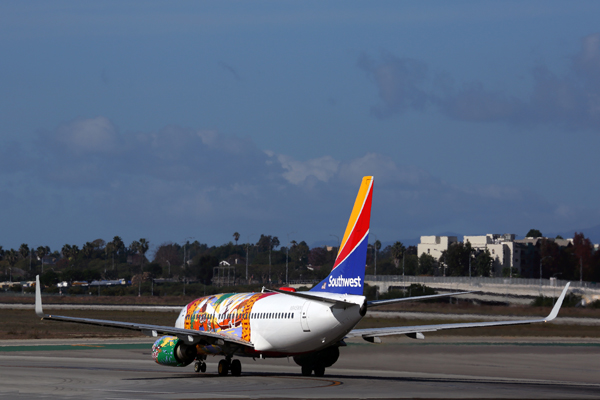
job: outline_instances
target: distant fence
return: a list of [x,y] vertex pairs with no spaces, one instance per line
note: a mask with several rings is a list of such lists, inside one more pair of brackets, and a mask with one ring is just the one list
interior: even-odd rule
[[[486,277],[435,277],[429,276],[389,275],[365,275],[365,281],[371,282],[400,283],[404,282],[408,284],[414,283],[429,284],[433,283],[448,284],[458,283],[475,285],[479,284],[486,285],[517,285],[540,286],[540,279],[510,278]],[[571,281],[571,287],[576,288],[584,287],[582,288],[600,289],[600,283],[592,282],[583,281],[581,285],[579,281]],[[558,287],[562,287],[569,281],[554,279],[541,279],[542,286]]]

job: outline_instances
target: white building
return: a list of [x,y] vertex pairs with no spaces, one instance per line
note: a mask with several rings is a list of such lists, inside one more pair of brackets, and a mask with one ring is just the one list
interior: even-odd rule
[[447,250],[450,245],[459,241],[456,236],[420,236],[420,242],[418,245],[418,256],[420,256],[424,253],[430,255],[436,259],[438,262],[440,258],[443,251]]
[[497,276],[501,276],[503,268],[512,268],[512,272],[520,272],[520,264],[519,249],[515,249],[515,234],[488,234],[484,236],[464,236],[463,241],[465,245],[468,241],[474,250],[484,251],[488,249],[492,258],[494,259],[493,268],[493,275]]

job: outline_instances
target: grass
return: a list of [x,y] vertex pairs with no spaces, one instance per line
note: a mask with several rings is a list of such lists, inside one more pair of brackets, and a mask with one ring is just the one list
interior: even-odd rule
[[[65,322],[42,320],[31,310],[0,310],[0,340],[11,339],[71,338],[93,338],[130,337],[139,337],[143,336],[140,332],[120,329]],[[153,312],[101,311],[88,311],[71,310],[60,312],[63,315],[78,317],[145,323],[168,326],[173,326],[178,315],[174,312]]]
[[[114,305],[150,305],[183,306],[196,299],[199,296],[152,296],[148,295],[136,296],[108,296],[86,295],[61,296],[57,295],[43,295],[43,304],[91,304]],[[35,304],[35,298],[33,294],[19,295],[3,295],[0,298],[0,303],[13,304]]]
[[[504,306],[496,305],[477,305],[470,302],[459,300],[458,304],[454,303],[427,303],[415,301],[411,302],[406,302],[372,308],[373,311],[395,311],[418,312],[452,313],[461,314],[503,315],[522,316],[545,316],[549,314],[551,310],[551,306],[543,307],[538,307],[523,305]],[[575,307],[565,307],[563,306],[560,311],[559,316],[566,317],[595,318],[600,318],[600,309],[595,308]]]
[[[538,324],[487,327],[483,328],[476,328],[454,329],[425,333],[425,336],[447,336],[496,337],[500,336],[507,337],[557,337],[600,338],[600,329],[596,326],[569,325],[546,323],[536,323]],[[433,325],[449,323],[463,323],[469,321],[461,320],[431,320],[419,319],[419,320],[399,318],[364,318],[357,326],[357,328],[370,328],[400,326],[412,326]]]

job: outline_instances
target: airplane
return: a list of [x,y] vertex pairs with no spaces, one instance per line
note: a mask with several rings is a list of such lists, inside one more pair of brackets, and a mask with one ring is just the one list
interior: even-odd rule
[[166,366],[184,367],[194,363],[194,372],[206,372],[206,360],[208,355],[224,357],[218,362],[218,374],[239,376],[243,370],[239,358],[247,357],[263,359],[273,357],[292,357],[301,368],[301,375],[321,377],[337,361],[346,338],[361,337],[370,343],[380,343],[383,336],[404,335],[414,339],[424,339],[424,333],[448,329],[512,325],[548,322],[556,318],[569,286],[568,282],[548,317],[523,320],[459,323],[432,325],[353,329],[372,307],[404,301],[421,300],[470,293],[460,292],[384,300],[367,301],[363,292],[374,177],[368,176],[363,178],[336,260],[330,273],[325,279],[308,291],[296,291],[292,288],[266,289],[251,293],[225,293],[198,298],[182,308],[174,327],[43,314],[39,275],[36,279],[35,313],[44,320],[60,321],[135,330],[157,339],[152,347],[152,357],[156,363]]

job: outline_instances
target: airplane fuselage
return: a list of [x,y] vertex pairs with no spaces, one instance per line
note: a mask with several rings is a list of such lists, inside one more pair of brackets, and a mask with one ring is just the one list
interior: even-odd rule
[[254,346],[254,352],[246,352],[245,355],[254,356],[260,354],[264,354],[285,356],[320,350],[338,342],[361,320],[360,307],[364,301],[364,296],[342,296],[348,303],[348,307],[336,307],[324,302],[308,300],[283,294],[271,293],[254,293],[222,294],[200,298],[190,303],[182,309],[174,327],[218,333],[226,337],[233,337],[251,342]]

